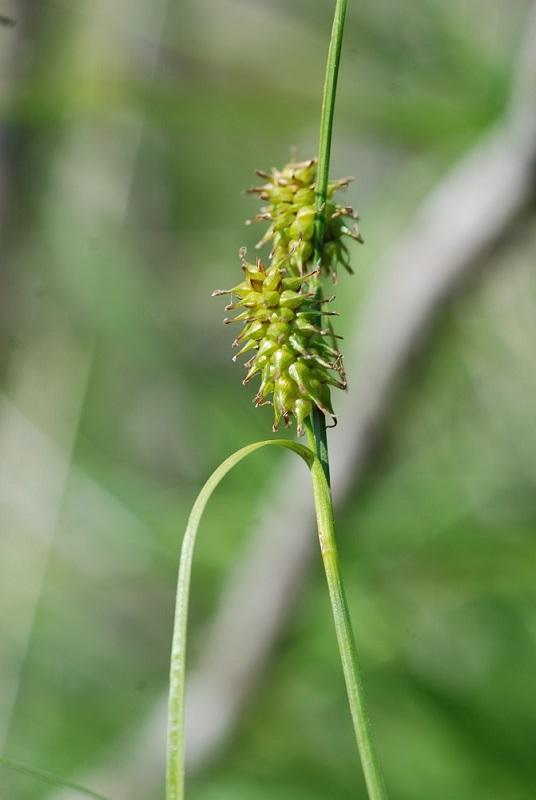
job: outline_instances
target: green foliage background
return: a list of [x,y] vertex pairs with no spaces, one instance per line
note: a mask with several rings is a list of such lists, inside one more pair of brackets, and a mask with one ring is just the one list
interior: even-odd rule
[[[253,246],[258,231],[241,227],[256,205],[240,191],[253,182],[252,170],[285,162],[292,144],[304,158],[314,153],[332,3],[276,0],[181,0],[168,8],[154,75],[144,61],[154,35],[152,3],[42,1],[24,17],[24,57],[3,108],[0,156],[5,165],[0,320],[1,392],[48,440],[52,470],[72,404],[68,392],[81,390],[72,456],[54,527],[55,533],[24,658],[5,748],[6,755],[73,779],[111,758],[121,737],[141,724],[165,687],[178,548],[189,506],[208,473],[230,452],[269,433],[270,411],[255,411],[230,359],[230,335],[221,328],[221,304],[209,298],[211,288],[231,285],[238,272],[238,246]],[[532,800],[536,795],[536,647],[536,511],[535,220],[527,212],[473,280],[445,310],[399,391],[367,479],[338,513],[341,553],[380,751],[392,800]],[[523,0],[415,0],[350,3],[335,125],[332,175],[356,174],[347,198],[361,210],[366,247],[355,249],[356,278],[341,276],[338,305],[347,333],[357,324],[363,299],[379,279],[377,259],[410,224],[414,210],[452,162],[503,114],[528,3]],[[345,800],[364,796],[319,558],[312,567],[271,662],[226,751],[189,786],[191,800]],[[208,512],[199,547],[192,602],[193,654],[230,567],[276,474],[281,456],[263,452],[225,482]],[[18,611],[31,593],[32,519],[48,512],[32,503],[31,466],[16,490],[26,497],[27,514],[5,515],[0,556],[2,648],[0,690],[20,656],[24,621]],[[30,800],[48,796],[39,781],[0,769],[1,798]],[[114,182],[136,147],[124,201],[114,196]],[[89,28],[103,47],[97,58],[83,48]],[[368,379],[347,363],[350,385]],[[19,458],[32,460],[21,441]]]

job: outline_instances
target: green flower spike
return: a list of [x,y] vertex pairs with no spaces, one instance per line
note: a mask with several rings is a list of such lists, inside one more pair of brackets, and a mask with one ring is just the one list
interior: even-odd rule
[[[346,389],[346,383],[341,353],[326,340],[333,335],[313,322],[318,319],[320,303],[330,302],[332,298],[322,301],[315,299],[315,293],[307,290],[307,282],[318,275],[318,269],[303,275],[289,274],[287,265],[274,261],[267,270],[259,258],[254,266],[246,261],[244,248],[240,252],[245,279],[231,290],[216,290],[212,296],[230,294],[239,297],[225,308],[240,312],[233,318],[224,320],[225,324],[243,322],[244,326],[232,345],[240,348],[233,360],[246,353],[254,352],[245,365],[247,372],[242,383],[247,384],[256,376],[260,376],[261,384],[253,402],[257,406],[272,404],[274,408],[274,431],[278,430],[282,418],[288,427],[293,415],[296,419],[298,436],[304,433],[304,422],[315,406],[323,413],[332,417],[334,425],[337,421],[331,405],[330,386]],[[323,315],[334,313],[322,311]]]
[[[260,221],[268,221],[270,226],[256,247],[263,247],[268,241],[272,243],[271,261],[278,266],[289,268],[292,274],[302,275],[313,257],[313,241],[316,211],[315,207],[316,159],[302,162],[290,162],[280,171],[274,168],[271,174],[258,170],[257,175],[267,181],[263,186],[251,188],[247,191],[270,203],[247,224]],[[342,265],[348,272],[352,272],[348,250],[343,237],[350,237],[359,242],[363,242],[357,223],[358,215],[351,207],[337,204],[331,199],[336,191],[347,187],[351,179],[347,178],[328,183],[325,211],[325,226],[321,268],[336,281],[338,265]],[[354,222],[349,227],[344,218],[349,218]]]

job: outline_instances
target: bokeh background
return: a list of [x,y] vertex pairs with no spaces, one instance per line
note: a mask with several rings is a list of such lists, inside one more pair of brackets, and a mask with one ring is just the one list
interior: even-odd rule
[[[257,204],[241,190],[254,182],[253,170],[284,164],[294,144],[303,158],[315,153],[323,72],[333,8],[332,0],[3,0],[0,4],[0,226],[2,245],[0,276],[0,750],[5,756],[100,791],[112,800],[155,800],[163,797],[164,703],[178,550],[189,507],[208,474],[229,452],[270,433],[270,410],[255,411],[230,358],[231,331],[221,327],[222,305],[209,292],[237,282],[239,246],[253,247],[260,231],[242,226]],[[536,271],[536,223],[530,153],[536,154],[536,77],[530,0],[370,0],[350,1],[335,124],[332,175],[356,175],[347,197],[360,210],[366,246],[353,249],[354,277],[340,276],[336,304],[347,343],[375,338],[376,357],[360,359],[345,347],[350,387],[332,454],[346,485],[337,497],[340,549],[376,734],[392,800],[532,800],[536,795]],[[202,663],[189,713],[198,744],[187,787],[191,800],[345,800],[366,797],[354,745],[320,560],[315,549],[292,550],[295,525],[315,544],[303,487],[281,454],[260,453],[227,479],[213,500],[201,532],[192,595],[191,664]],[[465,158],[489,152],[488,136],[515,117],[517,128],[495,160],[529,156],[507,193],[492,169],[465,175]],[[77,794],[0,765],[1,800],[76,800]],[[362,395],[392,358],[395,362],[358,462],[355,417],[363,412]],[[389,345],[411,297],[422,297],[429,310],[403,353]],[[271,630],[263,614],[287,558],[296,568]],[[428,286],[439,251],[456,276],[436,298]],[[401,251],[418,254],[418,281],[390,269]],[[260,652],[254,677],[228,667],[257,642]],[[459,216],[474,221],[479,243],[465,258]],[[401,291],[386,317],[374,317],[386,282]],[[431,195],[441,209],[439,240],[425,228]],[[273,540],[268,522],[284,481],[288,491]],[[475,212],[467,196],[496,203],[504,216]],[[461,168],[459,186],[441,206],[442,186]],[[235,631],[216,648],[209,627],[220,618],[218,631]],[[241,630],[239,616],[257,607],[256,624]],[[244,558],[260,581],[239,582]],[[234,712],[220,718],[217,709],[231,697]]]

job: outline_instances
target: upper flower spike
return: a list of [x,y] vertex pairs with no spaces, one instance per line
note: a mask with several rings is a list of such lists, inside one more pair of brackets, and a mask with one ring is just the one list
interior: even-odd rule
[[[315,203],[316,159],[301,162],[290,162],[281,170],[273,169],[271,173],[257,171],[258,175],[266,181],[262,186],[249,188],[248,192],[269,203],[247,224],[260,221],[270,222],[268,229],[256,247],[263,247],[268,241],[272,243],[271,263],[289,269],[293,274],[300,275],[309,267],[313,256],[313,242],[316,212]],[[351,237],[359,242],[363,242],[357,223],[358,215],[351,207],[338,204],[331,199],[336,191],[347,187],[352,179],[346,178],[328,183],[327,197],[324,209],[325,219],[324,239],[320,266],[336,280],[336,272],[339,264],[351,273],[349,253],[343,237]],[[349,227],[344,218],[350,218],[353,222]]]

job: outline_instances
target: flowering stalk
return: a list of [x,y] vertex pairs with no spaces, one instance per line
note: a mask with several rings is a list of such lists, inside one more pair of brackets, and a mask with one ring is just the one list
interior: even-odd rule
[[[338,555],[334,533],[333,509],[331,501],[324,506],[329,509],[330,518],[325,521],[318,519],[318,530],[322,557],[324,565],[353,725],[369,797],[369,800],[387,800],[387,793],[374,743],[364,695],[364,691],[351,622],[340,571]],[[315,263],[321,263],[326,245],[326,229],[329,224],[329,170],[335,101],[347,4],[347,0],[337,0],[328,53],[322,105],[319,144],[318,171],[316,190],[316,208],[314,248]],[[308,444],[315,452],[324,472],[328,495],[330,476],[325,417],[316,407],[312,413],[311,425],[307,429]],[[322,288],[319,282],[316,292],[316,300],[322,301]],[[355,239],[362,241],[359,230],[355,229]],[[314,483],[316,493],[318,483]]]
[[[337,0],[328,58],[322,106],[319,159],[300,162],[293,160],[282,169],[256,173],[266,182],[249,190],[268,204],[249,222],[267,221],[270,225],[257,246],[272,245],[268,263],[247,261],[245,248],[240,251],[243,279],[230,290],[216,290],[213,295],[232,295],[226,310],[239,312],[223,322],[243,324],[232,345],[239,348],[233,360],[247,353],[245,385],[258,376],[261,382],[254,399],[255,406],[273,405],[274,414],[273,431],[277,431],[282,420],[288,427],[295,418],[298,435],[307,434],[308,448],[290,440],[270,440],[249,445],[224,461],[208,480],[194,504],[183,541],[180,560],[171,661],[168,728],[167,800],[184,800],[184,691],[188,601],[193,550],[201,516],[208,499],[225,474],[246,456],[267,445],[287,448],[302,457],[311,471],[318,532],[353,725],[370,800],[388,800],[373,743],[349,613],[342,582],[335,539],[325,419],[329,415],[336,425],[336,417],[331,404],[330,387],[347,388],[342,359],[331,324],[323,320],[335,314],[323,307],[334,298],[322,298],[321,273],[330,274],[335,282],[339,264],[351,272],[344,236],[362,242],[353,208],[336,203],[334,193],[348,185],[349,179],[330,182],[328,176],[335,96],[347,0]],[[344,221],[349,218],[355,221],[351,227]]]

